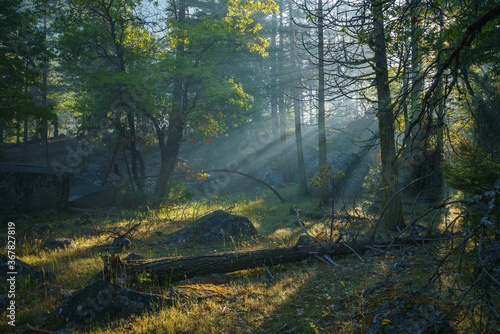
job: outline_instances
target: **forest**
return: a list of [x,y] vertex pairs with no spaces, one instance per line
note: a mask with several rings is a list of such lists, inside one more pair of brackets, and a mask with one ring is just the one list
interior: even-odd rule
[[0,315],[0,331],[12,333],[500,333],[500,2],[491,0],[0,0]]

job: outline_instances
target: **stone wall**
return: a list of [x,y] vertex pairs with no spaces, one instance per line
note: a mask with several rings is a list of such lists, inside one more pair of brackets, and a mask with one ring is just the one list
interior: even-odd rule
[[0,214],[17,214],[32,213],[47,209],[63,209],[67,206],[72,176],[72,173],[61,172],[57,172],[50,167],[24,164],[0,164]]

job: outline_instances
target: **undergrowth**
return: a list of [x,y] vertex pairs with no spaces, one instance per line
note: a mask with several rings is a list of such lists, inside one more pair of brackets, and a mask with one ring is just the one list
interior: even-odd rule
[[[467,319],[471,310],[463,306],[473,298],[472,293],[463,298],[456,292],[468,287],[473,267],[464,265],[467,258],[456,254],[448,258],[445,265],[438,266],[453,245],[448,241],[437,243],[396,248],[373,257],[355,254],[335,259],[338,267],[313,259],[293,264],[270,267],[245,270],[225,275],[227,283],[219,287],[212,296],[201,301],[194,299],[182,299],[174,306],[157,311],[85,327],[72,327],[76,332],[105,333],[366,333],[370,327],[373,319],[373,307],[393,294],[408,295],[421,292],[415,303],[439,303],[450,315],[449,320],[457,330],[465,332],[475,331],[473,323]],[[66,299],[65,295],[88,286],[93,275],[102,270],[101,252],[100,247],[110,243],[116,231],[126,231],[135,224],[141,224],[132,238],[132,248],[120,255],[136,252],[148,258],[292,246],[304,231],[295,224],[296,217],[289,213],[292,204],[304,211],[319,211],[311,197],[296,198],[293,203],[280,203],[272,193],[266,191],[254,197],[241,194],[162,206],[142,212],[121,212],[129,218],[111,217],[88,214],[60,214],[52,219],[40,221],[18,219],[16,254],[19,259],[55,274],[54,278],[43,282],[20,278],[17,283],[17,311],[15,329],[0,323],[0,330],[27,333],[56,330],[67,326],[51,314]],[[222,210],[248,217],[259,233],[260,237],[242,242],[229,242],[213,245],[176,244],[167,246],[161,243],[165,236],[183,228],[196,219],[215,210]],[[323,234],[335,241],[342,234],[347,237],[346,231],[357,231],[359,241],[365,235],[370,235],[376,215],[366,211],[372,202],[337,202],[337,211],[362,216],[361,220],[332,219],[327,215],[322,221],[301,217],[301,221],[308,232],[314,235]],[[146,279],[130,287],[139,291],[162,294],[183,283],[161,284]],[[417,223],[441,230],[460,213],[452,209]],[[44,250],[41,246],[45,240],[57,237],[73,237],[76,241],[78,249]],[[407,221],[410,221],[410,206],[415,217],[427,207],[410,202],[407,206]],[[393,271],[390,266],[400,261],[411,262],[411,267]],[[296,190],[291,188],[279,189],[286,198],[291,198]],[[429,278],[435,270],[439,270],[439,279],[430,283]],[[383,238],[390,234],[382,229],[377,236]],[[49,228],[32,231],[35,225]],[[419,290],[428,283],[426,290]]]

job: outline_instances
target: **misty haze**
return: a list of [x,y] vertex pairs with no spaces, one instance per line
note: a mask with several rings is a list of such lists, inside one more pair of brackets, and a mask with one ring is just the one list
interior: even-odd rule
[[131,0],[0,0],[0,294],[1,332],[16,333],[491,333],[500,332],[500,6],[497,1],[352,0],[171,0],[153,1]]

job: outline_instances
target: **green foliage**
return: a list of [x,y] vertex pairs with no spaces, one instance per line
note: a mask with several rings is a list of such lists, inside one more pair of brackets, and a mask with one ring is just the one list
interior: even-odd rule
[[189,92],[187,105],[182,108],[173,105],[170,100],[173,96],[161,101],[168,114],[177,113],[185,120],[188,126],[208,138],[214,137],[225,131],[227,121],[232,124],[244,121],[243,112],[251,108],[249,94],[245,92],[233,69],[250,53],[266,56],[267,41],[258,35],[262,27],[254,21],[256,14],[277,12],[277,5],[272,1],[249,1],[231,0],[223,5],[227,10],[224,17],[218,12],[201,11],[180,22],[174,17],[169,18],[167,22],[169,33],[164,39],[157,69],[168,79],[163,81],[159,96],[164,96],[164,91],[172,91],[173,80],[183,81],[185,90]]
[[370,168],[368,175],[366,176],[364,180],[363,187],[365,189],[371,193],[375,193],[379,190],[381,189],[382,180],[381,177],[381,165],[378,165],[380,166]]
[[152,37],[138,17],[133,13],[140,2],[132,0],[109,1],[67,1],[60,7],[58,15],[53,24],[53,29],[60,34],[57,43],[60,61],[69,73],[78,76],[79,80],[74,82],[74,89],[81,95],[78,101],[73,106],[80,116],[83,127],[87,127],[91,120],[95,123],[100,120],[111,119],[116,128],[124,127],[126,113],[137,110],[140,102],[142,107],[146,107],[149,103],[146,92],[143,94],[147,73],[148,61],[154,59],[156,45]]
[[40,79],[44,65],[49,59],[51,55],[45,44],[45,37],[42,29],[39,24],[40,16],[40,3],[30,5],[20,0],[1,0],[0,5],[0,108],[0,125],[9,124],[15,117],[20,118],[26,115],[32,115],[38,118],[53,118],[52,110],[36,104],[34,92],[39,89],[41,84]]
[[447,184],[451,187],[472,194],[481,194],[492,189],[495,183],[500,177],[500,164],[492,159],[490,155],[485,155],[481,149],[475,147],[468,141],[462,141],[459,145],[452,161],[445,161],[443,167],[444,174],[447,179]]
[[137,280],[139,283],[140,284],[150,284],[152,282],[151,275],[150,273],[142,272],[137,276]]
[[168,203],[175,205],[184,203],[189,201],[193,198],[194,194],[192,191],[188,190],[185,182],[181,180],[177,179],[173,179],[170,183],[170,192],[168,198]]

